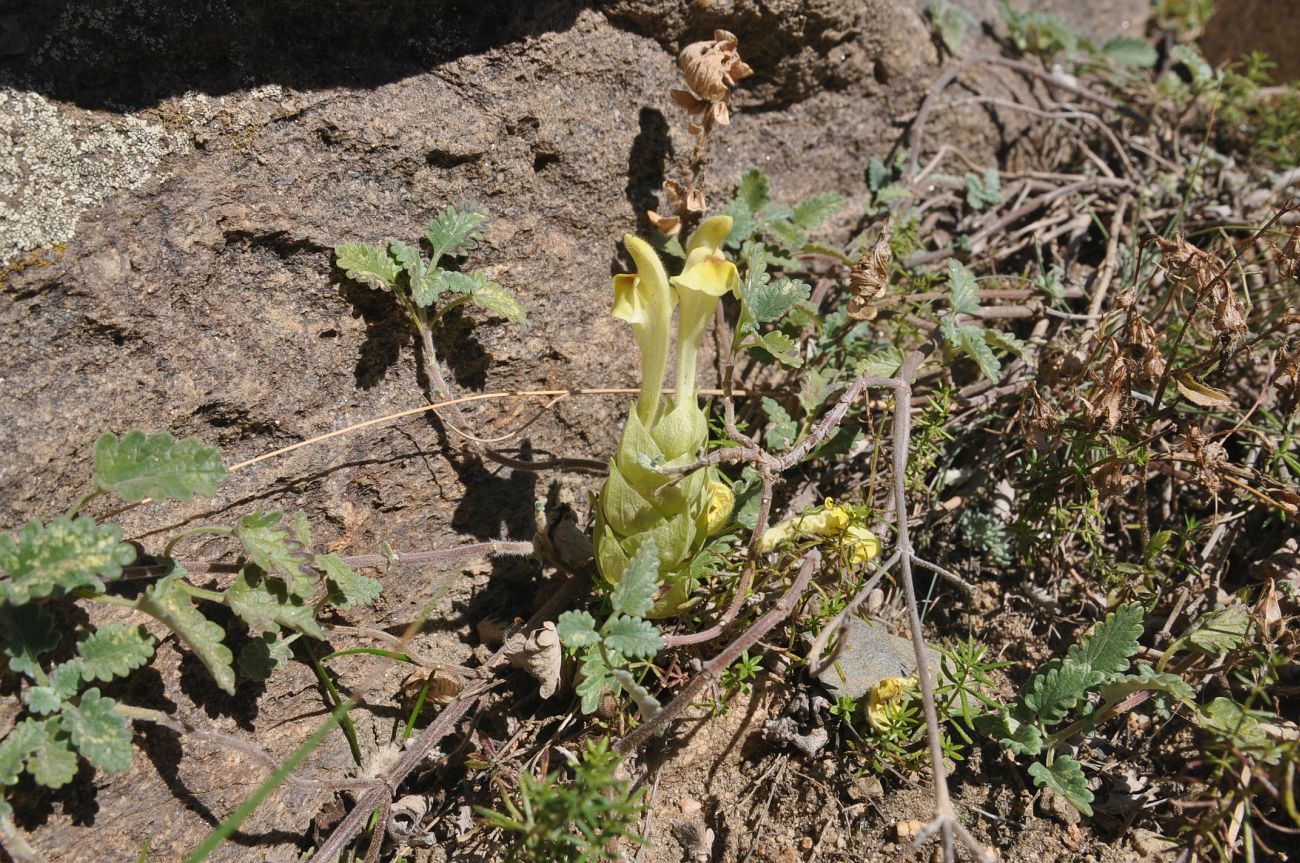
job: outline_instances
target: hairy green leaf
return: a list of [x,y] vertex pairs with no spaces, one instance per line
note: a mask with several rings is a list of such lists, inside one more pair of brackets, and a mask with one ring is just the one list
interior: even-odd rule
[[121,541],[121,529],[115,525],[98,525],[93,519],[84,516],[74,519],[61,515],[46,526],[35,520],[28,522],[16,540],[8,535],[0,536],[0,582],[0,601],[19,606],[32,599],[88,588],[100,593],[104,588],[104,582],[120,577],[122,568],[135,559],[135,547]]
[[215,495],[219,484],[227,475],[227,468],[222,464],[219,450],[192,436],[176,441],[166,430],[147,435],[143,431],[133,430],[120,439],[107,432],[97,440],[94,452],[94,483],[101,490],[114,493],[129,503],[137,503],[147,498],[155,500],[173,499],[184,501],[196,496],[209,497]]
[[1001,195],[1000,180],[998,173],[995,168],[986,168],[982,176],[969,171],[963,176],[966,189],[966,202],[973,210],[980,210],[987,206],[992,206],[1000,203],[1002,199]]
[[575,691],[580,697],[583,714],[592,714],[599,708],[603,697],[606,692],[617,694],[620,690],[620,684],[613,676],[598,650],[588,649],[579,669],[580,682],[575,686]]
[[477,273],[474,273],[475,287],[470,296],[471,303],[479,308],[503,318],[512,323],[519,324],[525,321],[526,313],[514,297],[509,294],[501,285]]
[[1125,604],[1111,613],[1077,644],[1070,647],[1067,655],[1071,661],[1100,673],[1103,677],[1124,672],[1129,668],[1129,658],[1137,652],[1139,639],[1143,631],[1143,608],[1137,604]]
[[812,290],[808,284],[799,280],[783,278],[775,282],[771,281],[766,276],[745,286],[743,298],[748,310],[756,322],[763,323],[778,320],[797,304],[809,299]]
[[1102,681],[1104,675],[1081,663],[1068,659],[1051,661],[1032,678],[1023,696],[1023,704],[1046,724],[1053,724],[1065,718],[1067,712],[1077,704],[1087,693],[1089,689]]
[[801,250],[808,240],[806,231],[794,222],[788,219],[780,219],[770,222],[767,227],[768,234],[773,238],[783,247],[792,251]]
[[1217,697],[1199,709],[1199,723],[1201,727],[1239,749],[1256,754],[1264,754],[1269,748],[1269,739],[1266,733],[1260,728],[1259,721],[1247,708],[1228,697]]
[[974,725],[981,732],[997,740],[1000,745],[1018,755],[1037,755],[1042,750],[1042,735],[1037,726],[1020,718],[1009,708],[1003,707],[996,713],[981,714],[975,717]]
[[443,256],[459,257],[476,248],[488,219],[486,212],[477,207],[469,207],[462,210],[455,207],[449,207],[433,217],[426,227],[425,236],[432,249],[432,265],[437,266]]
[[1234,601],[1220,609],[1208,613],[1199,618],[1180,640],[1203,654],[1216,655],[1221,652],[1234,649],[1244,643],[1249,633],[1251,625],[1250,611],[1244,603]]
[[[958,352],[967,356],[974,360],[983,375],[990,380],[997,382],[1002,365],[989,346],[985,336],[986,331],[980,326],[972,324],[964,324],[956,327],[941,327],[945,338],[952,336],[950,343]],[[941,322],[951,322],[951,316],[945,316]]]
[[100,681],[107,682],[117,677],[123,677],[147,663],[154,653],[153,637],[139,627],[120,624],[109,624],[101,627],[78,643],[78,652],[81,662],[81,675],[86,682]]
[[755,342],[753,346],[763,349],[779,362],[792,367],[800,367],[804,361],[797,351],[796,343],[792,338],[779,331],[774,331],[760,335],[755,334]]
[[304,572],[304,568],[311,560],[311,554],[283,523],[283,514],[277,510],[264,511],[259,509],[240,520],[234,533],[244,547],[252,561],[265,572],[280,575],[289,580],[289,585],[295,594],[301,598],[310,598],[313,588],[313,579]]
[[0,648],[8,658],[8,666],[13,671],[35,678],[39,655],[53,649],[59,644],[60,638],[50,617],[35,603],[16,607],[0,603]]
[[1195,691],[1180,677],[1174,674],[1157,672],[1150,665],[1140,665],[1137,669],[1137,673],[1119,676],[1101,685],[1097,690],[1103,701],[1109,704],[1116,703],[1133,693],[1141,691],[1154,691],[1163,692],[1186,704],[1192,704],[1195,700]]
[[264,682],[277,670],[285,665],[292,657],[291,642],[299,636],[291,636],[287,639],[275,634],[265,633],[246,644],[239,654],[238,667],[244,677],[257,682]]
[[233,654],[222,642],[225,633],[221,626],[209,620],[194,606],[190,594],[181,586],[182,573],[178,570],[164,577],[147,589],[145,594],[135,601],[137,609],[156,618],[169,627],[180,639],[186,643],[207,669],[221,689],[232,695],[235,691],[235,674],[232,666]]
[[1137,68],[1153,68],[1158,59],[1158,55],[1154,46],[1145,39],[1128,36],[1116,36],[1107,41],[1102,48],[1102,52],[1117,64]]
[[315,607],[289,589],[284,579],[256,573],[245,567],[225,593],[226,602],[234,612],[254,629],[275,633],[283,626],[320,639],[325,637],[315,616]]
[[82,680],[81,663],[75,659],[61,664],[50,672],[48,679],[48,684],[29,687],[24,694],[24,699],[29,709],[40,716],[60,711],[64,702],[76,695]]
[[892,174],[889,168],[877,157],[872,156],[868,161],[868,185],[872,192],[879,192],[892,180]]
[[1030,765],[1028,772],[1034,780],[1036,786],[1048,788],[1063,798],[1085,815],[1092,816],[1093,812],[1091,806],[1093,795],[1089,788],[1079,763],[1068,756],[1058,756],[1050,767],[1038,762]]
[[1013,334],[990,329],[984,329],[983,333],[986,342],[990,347],[1000,349],[1023,357],[1028,349],[1028,345]]
[[8,786],[16,784],[29,755],[42,745],[46,735],[46,722],[28,717],[14,726],[0,742],[0,785]]
[[558,616],[556,623],[556,630],[563,646],[570,649],[576,649],[592,646],[599,642],[600,638],[594,618],[587,611],[569,610]]
[[659,570],[658,551],[655,541],[652,537],[646,539],[631,558],[620,582],[614,586],[610,593],[610,600],[614,614],[623,613],[643,618],[653,606],[654,597],[658,590],[658,576]]
[[771,202],[769,182],[764,173],[758,169],[752,169],[741,179],[736,196],[745,203],[751,213],[757,213]]
[[741,248],[744,243],[751,240],[758,228],[758,224],[753,212],[742,198],[738,197],[732,200],[722,209],[721,214],[731,216],[733,221],[731,230],[724,242],[725,247],[733,249]]
[[950,304],[954,312],[960,314],[976,314],[980,307],[980,298],[978,285],[974,276],[965,266],[955,259],[950,258],[947,263]]
[[405,273],[411,299],[419,308],[426,308],[435,302],[438,295],[437,280],[442,271],[437,268],[431,268],[423,258],[417,249],[397,240],[391,240],[389,246],[391,256],[396,259]]
[[400,270],[399,266],[383,248],[363,243],[337,245],[334,250],[337,266],[344,271],[347,278],[374,289],[390,291],[395,287]]
[[330,603],[340,609],[348,609],[368,605],[378,599],[382,592],[382,585],[378,580],[358,573],[339,556],[332,554],[315,556],[315,565],[325,573]]
[[801,202],[794,207],[792,220],[797,225],[807,230],[811,230],[821,225],[834,215],[844,204],[843,197],[833,192],[819,195],[815,195]]
[[605,643],[611,648],[628,657],[635,658],[652,658],[663,646],[662,636],[650,621],[625,615],[621,615],[610,621],[606,628]]
[[61,715],[63,723],[70,734],[76,750],[96,767],[107,772],[123,772],[129,768],[132,756],[131,735],[127,722],[124,718],[113,712],[115,700],[101,695],[98,689],[92,687],[81,694],[78,706],[66,705]]
[[71,781],[78,770],[76,754],[69,748],[67,739],[62,732],[67,719],[66,713],[63,717],[54,717],[44,720],[40,738],[36,746],[27,756],[27,769],[38,784],[51,788],[59,788]]
[[867,374],[882,377],[892,377],[900,368],[905,357],[901,349],[891,345],[885,347],[858,361],[855,366],[855,373],[860,374]]
[[798,424],[780,404],[771,398],[764,396],[761,403],[762,407],[770,422],[764,434],[764,438],[769,448],[775,451],[780,451],[789,448],[794,442],[798,432]]
[[947,0],[931,0],[928,11],[935,30],[950,53],[957,54],[968,30],[979,28],[979,20],[965,9]]

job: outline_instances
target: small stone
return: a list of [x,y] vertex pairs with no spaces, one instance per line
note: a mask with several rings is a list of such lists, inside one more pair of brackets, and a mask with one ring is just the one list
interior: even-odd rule
[[[837,661],[819,675],[818,679],[830,692],[833,697],[861,698],[887,678],[908,678],[914,674],[916,666],[911,641],[891,634],[880,624],[855,619],[850,622],[842,651]],[[929,649],[931,673],[936,673],[939,667],[939,652]]]
[[861,802],[878,798],[884,795],[883,786],[879,778],[873,775],[866,775],[855,780],[847,786],[846,793],[855,802]]
[[926,821],[916,820],[901,820],[895,824],[895,838],[897,843],[902,844],[906,844],[912,842],[926,825]]

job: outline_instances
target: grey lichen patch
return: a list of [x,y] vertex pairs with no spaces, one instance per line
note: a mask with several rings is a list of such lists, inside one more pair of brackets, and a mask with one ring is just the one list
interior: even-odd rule
[[191,136],[131,115],[112,115],[66,108],[34,92],[0,88],[0,266],[30,251],[69,241],[73,236],[82,213],[119,191],[135,189],[157,174],[160,163],[170,155],[189,151]]

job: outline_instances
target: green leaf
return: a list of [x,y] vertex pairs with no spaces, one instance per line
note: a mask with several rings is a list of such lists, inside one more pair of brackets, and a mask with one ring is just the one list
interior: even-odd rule
[[978,285],[974,276],[964,265],[955,259],[951,258],[947,262],[950,303],[954,313],[961,314],[976,314],[980,307],[980,298]]
[[146,664],[154,653],[153,637],[139,627],[120,624],[108,624],[89,635],[78,644],[82,678],[87,682],[100,681],[107,682],[117,677],[124,677],[133,670]]
[[21,605],[32,599],[71,592],[80,588],[88,588],[101,593],[105,582],[120,577],[122,568],[135,559],[135,547],[121,542],[121,529],[115,525],[100,525],[85,515],[74,520],[60,516],[46,526],[35,520],[28,522],[16,540],[8,535],[0,536],[0,570],[7,576],[0,578],[0,600],[13,605]]
[[834,215],[844,204],[843,197],[833,192],[819,195],[815,195],[801,202],[794,207],[792,220],[795,224],[807,230],[811,230],[821,225]]
[[1260,728],[1258,719],[1242,705],[1227,697],[1217,697],[1199,709],[1199,723],[1201,727],[1242,750],[1258,754],[1265,752],[1270,748],[1269,739],[1265,732]]
[[745,203],[751,213],[757,213],[771,202],[769,182],[764,173],[758,169],[752,169],[741,179],[737,192],[737,197]]
[[282,525],[283,513],[274,510],[266,511],[258,510],[242,518],[236,527],[235,534],[254,563],[265,572],[277,574],[289,579],[295,594],[303,598],[310,598],[313,588],[313,579],[305,573],[303,568],[311,559],[310,553],[288,529]]
[[1243,603],[1234,601],[1226,606],[1202,616],[1179,640],[1189,645],[1201,653],[1215,655],[1225,651],[1234,649],[1244,643],[1249,633],[1251,625],[1250,611]]
[[1152,44],[1144,39],[1128,36],[1116,36],[1107,41],[1102,48],[1102,52],[1118,65],[1139,68],[1151,68],[1156,64],[1158,57],[1156,50]]
[[1085,815],[1092,816],[1093,812],[1091,806],[1093,795],[1089,788],[1079,763],[1068,756],[1058,756],[1050,767],[1038,762],[1030,765],[1028,772],[1034,780],[1036,786],[1048,788],[1060,796]]
[[1099,687],[1098,691],[1103,701],[1109,704],[1116,703],[1133,693],[1141,691],[1163,692],[1186,704],[1192,704],[1195,700],[1195,691],[1180,677],[1174,674],[1158,672],[1148,665],[1140,665],[1136,674],[1124,675],[1110,680]]
[[929,7],[929,14],[935,30],[950,53],[957,54],[968,30],[979,26],[979,22],[970,12],[946,0],[931,0]]
[[651,658],[664,646],[661,635],[651,622],[643,619],[622,615],[608,622],[606,629],[605,642],[607,646],[630,658]]
[[60,638],[50,617],[44,613],[38,605],[32,604],[14,607],[0,603],[0,648],[8,658],[8,665],[11,670],[35,678],[39,655],[58,646]]
[[41,736],[36,746],[27,757],[27,769],[38,784],[51,788],[58,788],[73,780],[78,768],[76,754],[69,748],[67,740],[62,734],[63,724],[67,721],[66,714],[62,717],[53,717],[44,721]]
[[292,641],[300,636],[294,635],[287,639],[275,634],[265,633],[246,644],[241,651],[238,661],[239,672],[245,677],[256,682],[264,682],[277,670],[285,665],[292,657]]
[[363,243],[337,245],[334,249],[337,267],[344,270],[347,278],[374,289],[390,291],[395,287],[400,270],[399,266],[383,248]]
[[29,687],[24,694],[25,703],[36,714],[45,715],[59,711],[65,702],[75,696],[80,686],[82,678],[81,664],[75,659],[60,665],[51,672],[48,679],[48,685],[40,685]]
[[974,727],[982,733],[998,741],[1000,745],[1018,755],[1036,755],[1042,750],[1042,736],[1037,726],[1027,721],[1023,721],[1007,707],[1002,707],[998,712],[981,714],[974,718]]
[[128,769],[132,758],[131,735],[127,722],[124,718],[113,712],[114,700],[100,695],[98,688],[91,688],[82,693],[78,706],[66,705],[61,715],[63,721],[78,752],[98,768],[107,772],[122,772]]
[[477,273],[470,275],[475,281],[475,287],[470,296],[471,303],[479,308],[503,318],[512,323],[519,324],[525,321],[526,313],[514,297],[498,284]]
[[1103,675],[1086,665],[1067,659],[1050,661],[1032,678],[1023,696],[1023,704],[1045,724],[1051,724],[1061,721],[1066,715],[1087,693],[1089,689],[1102,681]]
[[781,219],[768,223],[766,232],[779,243],[778,244],[787,249],[793,251],[801,250],[807,241],[807,233],[798,225],[794,222],[786,219]]
[[378,599],[382,592],[382,585],[378,580],[358,573],[339,556],[332,554],[315,556],[315,565],[325,573],[330,603],[340,609],[348,609],[368,605]]
[[963,176],[966,189],[966,201],[969,207],[978,211],[987,206],[994,206],[1002,201],[999,173],[993,168],[986,168],[982,176],[969,171]]
[[432,249],[432,264],[437,266],[443,256],[458,257],[477,247],[487,220],[487,213],[478,207],[469,207],[459,211],[456,207],[449,207],[431,218],[426,228],[425,237]]
[[1137,604],[1125,604],[1112,612],[1076,645],[1070,647],[1067,654],[1070,660],[1105,676],[1121,673],[1129,668],[1129,658],[1137,652],[1139,639],[1143,631],[1143,608]]
[[758,228],[758,224],[753,212],[742,198],[738,197],[732,200],[721,210],[721,214],[731,216],[733,220],[732,228],[724,242],[725,247],[733,249],[741,248],[744,243],[751,240]]
[[98,439],[94,452],[94,483],[101,490],[114,493],[129,503],[137,503],[149,498],[155,500],[173,499],[184,501],[196,496],[213,497],[219,484],[227,476],[227,468],[222,464],[219,450],[191,436],[176,442],[168,432],[162,431],[148,435],[136,429],[120,439],[108,432]]
[[579,669],[581,680],[574,689],[581,699],[581,708],[584,714],[592,714],[599,708],[605,692],[617,693],[620,689],[620,684],[611,674],[598,650],[589,649]]
[[778,451],[784,450],[790,447],[794,442],[798,432],[798,424],[780,404],[769,397],[763,396],[762,401],[762,407],[770,422],[764,434],[764,438],[769,448]]
[[764,350],[780,363],[797,368],[803,364],[803,358],[798,354],[795,340],[783,333],[776,330],[759,336],[755,334],[756,343],[751,347],[757,347]]
[[[985,330],[980,326],[972,324],[964,324],[955,328],[955,339],[954,346],[958,351],[974,360],[984,376],[995,383],[998,379],[1001,367],[1000,362],[989,346],[985,337]],[[948,316],[942,320],[951,320]]]
[[400,241],[392,240],[389,245],[391,256],[397,260],[405,273],[411,299],[419,308],[426,308],[435,302],[439,293],[437,282],[442,271],[437,268],[431,268],[420,254],[418,249],[411,247]]
[[315,617],[315,607],[290,591],[284,579],[258,573],[245,567],[225,593],[225,599],[230,608],[252,628],[276,634],[282,626],[321,639],[325,637]]
[[46,734],[46,721],[28,717],[13,727],[0,743],[0,785],[9,786],[16,784],[19,776],[23,772],[26,759],[43,744]]
[[892,180],[892,174],[889,168],[877,157],[872,156],[868,161],[868,182],[870,190],[874,193],[880,192]]
[[858,361],[855,365],[855,374],[867,374],[880,377],[892,377],[901,366],[905,358],[902,350],[891,344]]
[[599,642],[600,636],[596,629],[596,623],[593,617],[586,611],[570,610],[559,615],[556,622],[556,630],[562,645],[571,650],[595,645]]
[[812,290],[807,283],[797,280],[783,278],[774,283],[764,274],[762,278],[743,285],[743,299],[748,310],[756,322],[763,323],[778,320],[797,304],[809,299]]
[[985,342],[991,347],[999,349],[1024,357],[1029,346],[1013,334],[985,328],[984,333]]
[[623,613],[643,618],[650,610],[653,605],[654,597],[658,590],[658,576],[659,570],[658,551],[654,538],[647,538],[632,556],[620,582],[614,586],[610,593],[610,600],[614,614]]
[[181,585],[181,572],[175,571],[148,588],[143,596],[136,600],[136,608],[156,618],[169,627],[180,639],[186,643],[207,669],[221,689],[232,695],[235,691],[235,675],[232,667],[233,654],[222,642],[225,633],[221,626],[209,620],[194,606],[191,596]]

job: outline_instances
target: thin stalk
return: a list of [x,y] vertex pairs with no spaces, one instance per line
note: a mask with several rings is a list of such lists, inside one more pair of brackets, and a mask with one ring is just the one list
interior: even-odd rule
[[[302,649],[307,655],[319,681],[325,690],[333,708],[340,706],[344,701],[327,670],[320,661],[309,643],[298,642]],[[359,744],[354,723],[350,720],[350,716],[344,715],[340,720],[340,724],[348,743],[353,759],[358,766],[362,765],[364,757]]]
[[202,526],[183,531],[171,538],[165,546],[161,556],[166,557],[171,557],[175,546],[186,539],[201,535],[216,535],[233,536],[234,532],[231,528],[219,526]]
[[104,493],[102,490],[97,489],[88,493],[75,502],[65,513],[65,516],[70,519],[74,518],[80,510],[92,500]]

